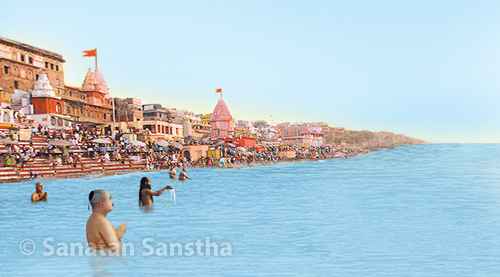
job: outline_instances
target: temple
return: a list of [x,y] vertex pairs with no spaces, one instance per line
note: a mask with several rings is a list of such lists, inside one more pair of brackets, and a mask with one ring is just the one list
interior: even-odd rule
[[222,94],[213,111],[210,122],[211,126],[211,138],[229,137],[234,134],[234,126],[233,119],[227,106],[222,98]]
[[62,55],[8,39],[0,37],[0,71],[1,115],[0,122],[11,124],[30,121],[52,128],[59,129],[69,128],[75,123],[97,126],[113,122],[113,105],[104,76],[96,69],[93,73],[89,68],[81,87],[73,87],[65,85],[63,66],[64,60]]

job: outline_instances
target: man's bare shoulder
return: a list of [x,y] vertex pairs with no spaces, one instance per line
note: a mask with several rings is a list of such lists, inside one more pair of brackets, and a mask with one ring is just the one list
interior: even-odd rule
[[87,225],[90,225],[94,227],[102,227],[110,225],[110,223],[108,219],[103,215],[98,213],[92,213],[87,222]]

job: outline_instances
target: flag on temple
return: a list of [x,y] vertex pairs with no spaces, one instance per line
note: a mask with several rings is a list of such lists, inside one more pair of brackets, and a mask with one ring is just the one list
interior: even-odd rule
[[215,93],[221,93],[222,91],[222,89],[220,88],[218,89],[217,90],[216,88]]
[[82,56],[85,57],[96,57],[97,53],[97,50],[95,49],[92,50],[84,51],[82,52],[86,53]]

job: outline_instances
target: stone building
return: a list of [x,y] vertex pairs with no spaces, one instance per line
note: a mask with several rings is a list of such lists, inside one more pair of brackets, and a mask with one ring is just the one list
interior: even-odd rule
[[65,117],[62,113],[63,102],[60,96],[57,96],[45,72],[41,72],[32,92],[27,92],[20,90],[15,90],[15,92],[12,96],[12,105],[20,116],[33,121],[38,125],[39,124],[54,129],[66,129],[72,127],[73,122],[69,117]]
[[[0,37],[0,87],[2,87],[2,105],[11,107],[23,115],[32,115],[49,114],[63,116],[74,122],[86,124],[106,124],[112,122],[113,109],[112,102],[106,82],[102,74],[97,69],[93,72],[89,69],[85,77],[82,87],[65,86],[63,66],[64,60],[62,55],[25,44],[8,39]],[[35,89],[35,86],[43,74],[45,76],[41,84],[44,92],[40,94],[41,88]],[[53,120],[46,117],[45,120]]]
[[296,124],[282,123],[273,127],[277,132],[281,138],[284,144],[294,144],[307,147],[310,146],[320,147],[323,143],[323,136],[325,135],[322,131],[322,127],[316,126],[312,124],[308,123],[304,124]]
[[172,122],[175,117],[175,110],[165,108],[160,104],[146,104],[144,105],[143,106],[143,116],[145,120],[159,120],[168,122]]
[[65,62],[62,55],[22,43],[5,38],[0,37],[0,87],[2,87],[2,102],[10,104],[12,100],[12,96],[16,90],[20,90],[30,92],[34,89],[35,84],[43,71],[54,88],[64,88],[64,78],[63,63]]
[[63,103],[63,114],[70,116],[78,123],[87,124],[107,124],[113,122],[113,99],[110,97],[108,88],[105,80],[102,74],[96,69],[93,73],[89,67],[81,88],[68,86],[56,89],[56,93],[61,96]]
[[116,121],[119,122],[136,122],[142,120],[143,118],[142,101],[137,98],[115,98],[114,101],[115,101]]

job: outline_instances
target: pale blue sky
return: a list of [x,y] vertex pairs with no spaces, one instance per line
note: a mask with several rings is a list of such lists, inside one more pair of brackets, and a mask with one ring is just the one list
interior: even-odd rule
[[269,120],[271,114],[276,122],[294,121],[309,122],[324,121],[333,125],[357,130],[390,131],[434,142],[500,142],[500,1],[351,1],[180,1],[87,1],[78,3],[71,1],[10,1],[3,3],[0,21],[0,36],[62,54],[65,60],[65,81],[67,85],[81,86],[88,66],[94,68],[94,58],[82,58],[82,51],[98,48],[98,68],[106,78],[112,97],[139,97],[145,103],[156,103],[200,113],[210,113],[218,100],[215,88],[222,88],[224,99],[236,119]]

